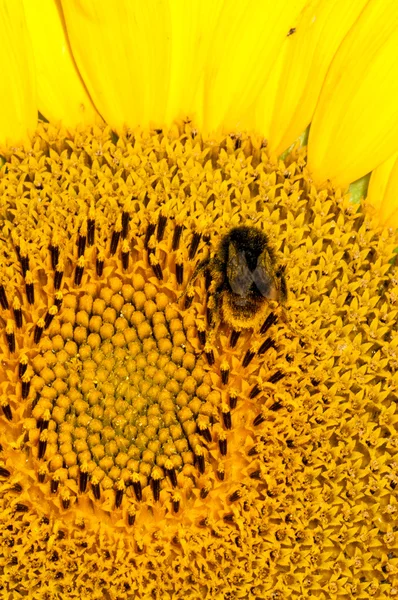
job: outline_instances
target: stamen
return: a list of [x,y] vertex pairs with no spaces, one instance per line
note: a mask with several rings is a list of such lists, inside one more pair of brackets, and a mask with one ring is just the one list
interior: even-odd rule
[[226,385],[228,382],[230,371],[229,365],[228,362],[224,361],[223,361],[220,366],[221,376],[221,380],[223,385]]
[[254,357],[256,353],[253,349],[249,349],[247,350],[242,362],[242,366],[245,368],[248,366]]
[[116,223],[115,229],[112,233],[111,239],[110,250],[110,255],[112,256],[116,254],[117,249],[121,235],[122,229],[121,223],[117,224]]
[[129,526],[133,526],[135,522],[136,516],[136,512],[133,506],[128,510],[128,524]]
[[92,487],[94,497],[96,500],[100,500],[101,494],[100,489],[100,485],[96,478],[93,477],[92,481],[91,482],[91,489]]
[[119,480],[116,485],[115,506],[116,509],[120,507],[122,503],[124,491],[125,491],[125,485],[123,480]]
[[229,395],[229,405],[231,409],[232,409],[236,408],[237,404],[238,396],[238,392],[235,390],[230,390]]
[[209,365],[210,366],[212,366],[215,362],[214,351],[212,347],[209,343],[206,343],[204,348],[204,352]]
[[171,460],[167,460],[165,464],[165,468],[166,474],[169,478],[171,482],[173,488],[177,487],[177,478],[175,469],[173,464]]
[[50,307],[49,311],[46,314],[44,321],[44,329],[46,329],[49,327],[58,311],[58,308],[55,303],[54,305]]
[[13,309],[14,317],[16,325],[17,328],[21,328],[23,323],[22,322],[22,313],[21,304],[18,298],[16,296],[13,301]]
[[283,371],[277,370],[268,380],[268,382],[274,384],[281,380],[282,379],[286,376],[286,373],[281,372]]
[[157,228],[157,241],[159,242],[163,240],[165,229],[167,222],[167,216],[163,215],[164,214],[159,214]]
[[51,257],[51,261],[52,269],[55,270],[59,260],[59,247],[56,245],[50,244],[49,248]]
[[179,224],[176,224],[175,227],[173,235],[172,246],[172,251],[176,251],[179,248],[180,240],[183,228],[183,225]]
[[79,475],[79,489],[80,493],[84,493],[86,491],[88,479],[88,466],[85,462],[80,466]]
[[208,422],[203,418],[199,418],[197,422],[199,433],[203,436],[206,441],[210,443],[212,439],[211,433],[209,429]]
[[7,299],[4,285],[2,284],[0,284],[0,304],[3,309],[6,310],[9,308],[8,300]]
[[140,479],[138,474],[137,473],[133,473],[132,482],[133,487],[137,501],[141,501],[142,499],[142,489]]
[[38,474],[38,479],[39,483],[44,483],[46,478],[47,470],[45,465],[43,465],[39,467]]
[[158,502],[160,498],[160,484],[162,475],[160,470],[158,467],[154,467],[151,474],[151,481],[152,491],[155,502]]
[[253,424],[255,426],[257,426],[261,424],[266,420],[264,414],[261,413],[254,419]]
[[181,252],[178,252],[176,259],[176,278],[178,285],[182,285],[184,277],[184,268],[183,257]]
[[62,304],[63,299],[63,295],[62,292],[58,291],[57,291],[55,295],[54,304],[58,310],[58,312]]
[[39,319],[35,327],[34,334],[34,343],[37,344],[38,344],[40,340],[45,326],[45,322],[44,319]]
[[232,422],[230,409],[228,405],[224,403],[222,403],[221,408],[224,426],[229,430],[232,428]]
[[80,257],[84,255],[86,244],[87,239],[85,235],[83,235],[79,234],[78,239],[78,244],[77,242],[78,248],[78,257]]
[[197,445],[195,448],[194,452],[195,456],[195,460],[197,464],[200,473],[204,475],[205,469],[205,459],[203,450],[201,446]]
[[87,243],[89,247],[93,246],[95,241],[95,210],[94,205],[91,205],[87,221]]
[[201,499],[205,499],[208,495],[210,491],[210,487],[202,487],[200,493],[200,495]]
[[48,435],[48,430],[43,430],[45,431],[42,431],[39,438],[38,453],[38,459],[40,460],[44,458],[46,451],[47,447]]
[[226,434],[224,431],[220,431],[218,438],[219,444],[220,453],[222,456],[226,456],[227,452],[227,441]]
[[[40,431],[44,431],[44,430],[48,429],[49,422],[51,417],[50,411],[47,408],[43,414],[43,416],[40,420]],[[37,422],[38,426],[39,426],[39,421]]]
[[28,397],[30,389],[31,378],[29,374],[26,372],[22,377],[22,399],[26,399]]
[[157,257],[153,254],[151,254],[149,258],[149,261],[152,267],[154,273],[158,280],[163,280],[163,274],[161,266]]
[[181,497],[180,494],[176,493],[174,493],[172,497],[172,499],[173,509],[174,513],[178,513],[180,506]]
[[34,297],[34,292],[33,277],[31,271],[27,270],[26,272],[25,279],[25,286],[27,299],[29,304],[34,304],[35,296]]
[[258,350],[258,355],[261,355],[265,353],[268,349],[272,348],[276,349],[276,347],[275,343],[271,338],[267,338],[261,345]]
[[235,348],[241,334],[241,331],[239,330],[232,330],[230,337],[230,339],[229,344],[231,348]]
[[103,273],[104,265],[104,257],[103,252],[99,252],[96,261],[96,273],[98,277],[102,277]]
[[182,264],[176,263],[176,279],[178,284],[180,285],[183,283],[184,273],[184,265]]
[[217,476],[220,481],[224,481],[225,477],[225,468],[223,464],[219,464],[219,465],[216,472]]
[[147,251],[148,250],[149,242],[151,238],[154,233],[156,228],[156,224],[154,223],[149,223],[147,227],[146,234],[145,233],[144,247]]
[[261,386],[257,383],[256,383],[252,389],[249,394],[249,398],[252,399],[254,399],[262,390]]
[[241,498],[242,494],[241,490],[236,490],[234,493],[229,496],[229,500],[231,503],[235,502]]
[[10,353],[14,353],[16,349],[15,341],[15,337],[13,323],[10,319],[7,322],[5,333],[8,346]]
[[202,236],[202,234],[198,232],[194,232],[193,235],[189,249],[188,259],[192,261],[195,256]]
[[80,256],[77,262],[77,265],[75,269],[74,285],[79,286],[81,283],[83,275],[85,265],[85,261],[84,256]]
[[21,242],[20,252],[20,256],[19,256],[22,269],[22,274],[25,279],[26,274],[29,269],[29,257],[27,253],[27,251],[26,244]]
[[130,217],[129,213],[125,211],[123,211],[122,216],[122,239],[124,240],[127,238],[128,234]]
[[206,344],[206,327],[204,322],[202,321],[198,321],[197,326],[197,332],[199,340],[202,346],[205,346]]
[[260,329],[260,334],[265,334],[269,328],[277,322],[278,318],[275,314],[271,312],[267,317],[264,322]]
[[70,495],[69,491],[65,488],[63,488],[61,492],[61,500],[63,508],[66,510],[69,508],[70,504]]
[[64,274],[64,264],[62,260],[59,260],[57,264],[56,269],[54,276],[54,288],[55,290],[59,290],[61,286],[62,279]]

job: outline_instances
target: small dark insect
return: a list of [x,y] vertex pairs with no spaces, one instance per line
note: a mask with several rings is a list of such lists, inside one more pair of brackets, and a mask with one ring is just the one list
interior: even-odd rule
[[296,32],[296,28],[294,27],[293,27],[289,29],[287,36],[288,37],[292,35]]
[[201,273],[210,275],[210,281],[208,305],[212,306],[211,313],[211,325],[215,327],[221,320],[235,329],[257,328],[269,310],[270,301],[281,305],[287,300],[287,289],[284,272],[284,268],[277,265],[274,251],[270,246],[266,234],[257,228],[250,226],[240,226],[232,229],[222,238],[214,256],[201,261],[197,266],[191,278],[192,284]]

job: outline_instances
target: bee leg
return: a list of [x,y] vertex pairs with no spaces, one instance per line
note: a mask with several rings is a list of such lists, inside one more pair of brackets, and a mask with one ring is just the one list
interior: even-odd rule
[[184,291],[178,296],[178,301],[185,297],[187,294],[188,290],[192,289],[192,287],[197,279],[208,267],[210,262],[210,258],[206,258],[198,263],[194,270],[190,278]]
[[281,319],[295,336],[299,337],[301,336],[300,332],[293,327],[290,320],[287,312],[284,306],[283,305],[279,305],[277,311],[275,311]]
[[217,290],[213,292],[209,292],[208,297],[206,311],[207,320],[210,330],[215,333],[218,329],[222,319],[221,318],[222,294],[220,291]]
[[210,258],[206,258],[199,262],[196,266],[193,273],[190,278],[188,282],[188,286],[194,284],[199,275],[201,274],[209,267],[210,263]]

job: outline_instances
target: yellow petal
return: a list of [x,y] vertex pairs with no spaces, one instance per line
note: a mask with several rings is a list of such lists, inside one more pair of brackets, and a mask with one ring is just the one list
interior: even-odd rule
[[[287,53],[287,44],[285,40],[273,64],[267,80],[261,92],[248,116],[252,115],[255,120],[253,128],[264,136],[267,140],[269,147],[274,150],[275,145],[271,139],[271,133],[272,123],[275,111],[277,114],[276,98]],[[248,127],[250,130],[250,123]]]
[[308,153],[309,167],[313,172],[316,181],[321,182],[330,179],[335,185],[344,188],[350,183],[372,170],[391,155],[398,148],[398,5],[395,0],[371,0],[343,41],[331,65],[319,98],[309,136]]
[[282,2],[271,0],[264,0],[260,2],[252,2],[248,0],[232,0],[224,3],[210,49],[205,78],[204,119],[204,127],[205,131],[250,129],[253,124],[255,105],[271,74],[273,65],[280,53],[291,25],[304,4],[304,0],[289,0]]
[[31,58],[31,49],[21,0],[0,0],[0,36],[2,47],[0,87],[0,144],[5,144],[6,142],[17,143],[27,139],[29,131],[33,132],[36,126],[37,118],[37,111],[35,87],[34,67]]
[[172,34],[171,49],[170,82],[166,121],[169,125],[175,119],[192,115],[196,126],[202,128],[204,72],[210,44],[214,35],[214,29],[224,0],[205,0],[190,2],[183,0],[173,0],[170,5],[171,30]]
[[96,107],[107,123],[117,130],[121,130],[124,125],[132,126],[155,124],[161,124],[165,121],[169,83],[171,34],[170,25],[169,3],[165,0],[150,2],[139,0],[118,0],[114,2],[106,0],[63,0],[62,4],[70,43],[79,71]]
[[37,98],[39,110],[48,120],[55,121],[62,120],[64,125],[72,127],[80,123],[88,124],[94,122],[98,117],[76,68],[65,33],[63,21],[62,9],[56,0],[40,0],[40,11],[38,5],[30,0],[24,0],[24,6],[27,24],[33,48],[33,52],[37,76]]
[[398,151],[374,170],[371,176],[368,191],[367,200],[375,209],[381,225],[398,228]]
[[304,131],[311,121],[319,95],[327,70],[340,43],[359,15],[368,0],[356,0],[349,2],[345,0],[310,0],[297,18],[297,24],[292,22],[291,34],[286,39],[286,53],[279,78],[277,92],[273,108],[269,138],[269,146],[275,153],[280,154]]

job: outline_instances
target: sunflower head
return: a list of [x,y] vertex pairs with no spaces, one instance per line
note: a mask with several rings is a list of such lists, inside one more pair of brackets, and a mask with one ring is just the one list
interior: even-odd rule
[[[8,587],[73,595],[75,572],[86,581],[77,589],[96,598],[108,592],[107,578],[115,567],[121,578],[116,585],[120,597],[158,592],[160,581],[165,594],[192,586],[194,598],[222,592],[268,597],[294,587],[297,598],[320,585],[335,585],[317,565],[338,561],[352,573],[352,586],[359,585],[365,569],[353,564],[370,553],[371,565],[380,561],[372,547],[376,519],[384,520],[379,544],[387,551],[395,539],[385,507],[395,504],[385,485],[393,484],[390,459],[394,454],[394,411],[389,396],[398,382],[386,365],[393,365],[398,294],[395,264],[390,263],[396,241],[393,232],[375,230],[367,214],[340,194],[314,188],[307,175],[304,150],[295,150],[284,162],[272,160],[257,139],[221,139],[217,145],[176,127],[167,133],[129,131],[117,140],[107,128],[79,132],[65,142],[56,128],[41,126],[30,149],[9,152],[0,181],[5,204],[2,214],[1,260],[2,354],[1,397],[3,436],[1,472],[2,534],[7,550],[1,559]],[[92,555],[104,575],[92,577]],[[28,544],[32,551],[22,560],[17,551]],[[360,541],[346,525],[352,518],[356,524]],[[260,300],[247,318],[246,302]],[[244,306],[237,319],[239,300]]]

